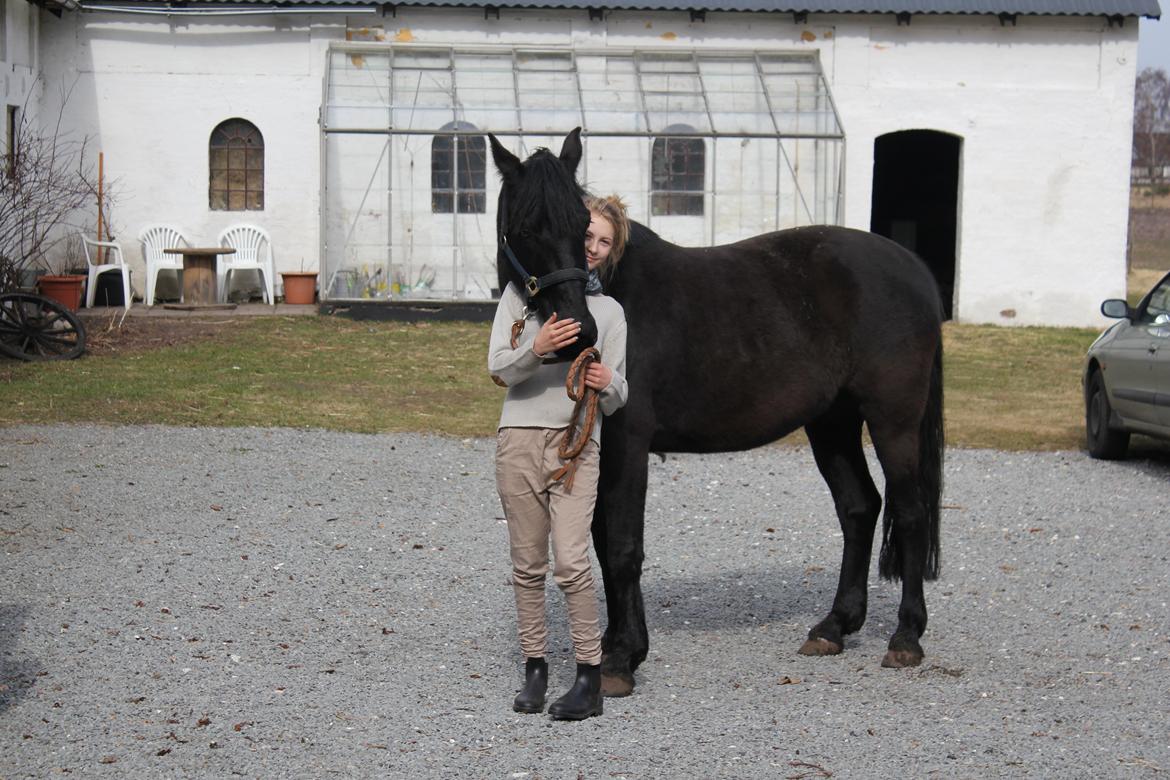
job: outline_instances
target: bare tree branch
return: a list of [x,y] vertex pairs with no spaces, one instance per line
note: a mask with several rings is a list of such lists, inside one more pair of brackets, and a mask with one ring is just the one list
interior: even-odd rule
[[60,242],[72,240],[77,232],[93,222],[98,184],[91,151],[92,139],[87,136],[78,137],[62,129],[64,111],[73,88],[62,88],[62,98],[57,115],[47,122],[38,122],[22,112],[15,139],[0,176],[0,292],[18,288],[24,270],[39,267],[50,271],[53,258],[57,256],[68,258],[75,253],[61,250]]

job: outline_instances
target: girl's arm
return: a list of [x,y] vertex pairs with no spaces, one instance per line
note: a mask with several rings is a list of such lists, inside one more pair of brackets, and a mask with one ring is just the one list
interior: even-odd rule
[[488,371],[509,386],[514,386],[529,378],[541,366],[541,357],[535,354],[532,348],[537,329],[534,322],[529,321],[518,339],[517,348],[511,347],[511,331],[513,323],[520,318],[524,305],[513,284],[509,283],[502,294],[495,314],[489,344]]
[[[604,415],[608,415],[624,406],[628,399],[628,386],[624,376],[626,369],[626,345],[627,327],[624,319],[608,333],[601,349],[605,368],[611,373],[610,380],[604,388],[600,390],[599,405]],[[590,369],[597,367],[595,363]]]

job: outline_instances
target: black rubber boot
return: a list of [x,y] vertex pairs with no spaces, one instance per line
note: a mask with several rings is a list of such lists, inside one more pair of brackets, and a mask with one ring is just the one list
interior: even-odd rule
[[603,698],[601,694],[601,665],[589,665],[577,663],[577,678],[571,689],[550,706],[549,713],[554,719],[582,720],[595,715],[599,716],[603,714]]
[[547,661],[543,658],[527,658],[525,666],[525,683],[523,688],[514,700],[513,707],[514,711],[524,713],[539,713],[543,711],[547,684]]

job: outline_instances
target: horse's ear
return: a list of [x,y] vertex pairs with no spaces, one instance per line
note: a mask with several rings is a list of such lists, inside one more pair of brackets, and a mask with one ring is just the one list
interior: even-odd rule
[[491,146],[493,159],[496,166],[505,180],[513,180],[519,176],[522,170],[522,164],[519,158],[513,154],[500,143],[495,136],[489,133],[488,138]]
[[559,158],[573,176],[582,156],[582,147],[580,139],[581,127],[577,127],[567,135],[563,143]]

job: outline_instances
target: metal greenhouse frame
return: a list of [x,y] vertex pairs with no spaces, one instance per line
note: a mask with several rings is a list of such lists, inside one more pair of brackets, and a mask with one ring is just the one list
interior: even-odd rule
[[[497,178],[483,140],[489,131],[523,157],[540,145],[556,149],[569,129],[582,126],[585,155],[577,175],[589,191],[622,193],[634,217],[678,244],[715,244],[785,227],[842,221],[845,135],[816,53],[771,51],[592,50],[506,46],[437,47],[411,44],[335,43],[329,48],[321,117],[321,218],[322,298],[331,300],[378,299],[484,300],[495,296],[495,213]],[[663,139],[692,141],[687,164],[695,167],[687,190],[669,190],[676,161],[663,159]],[[689,195],[695,213],[670,213],[655,196]]]

